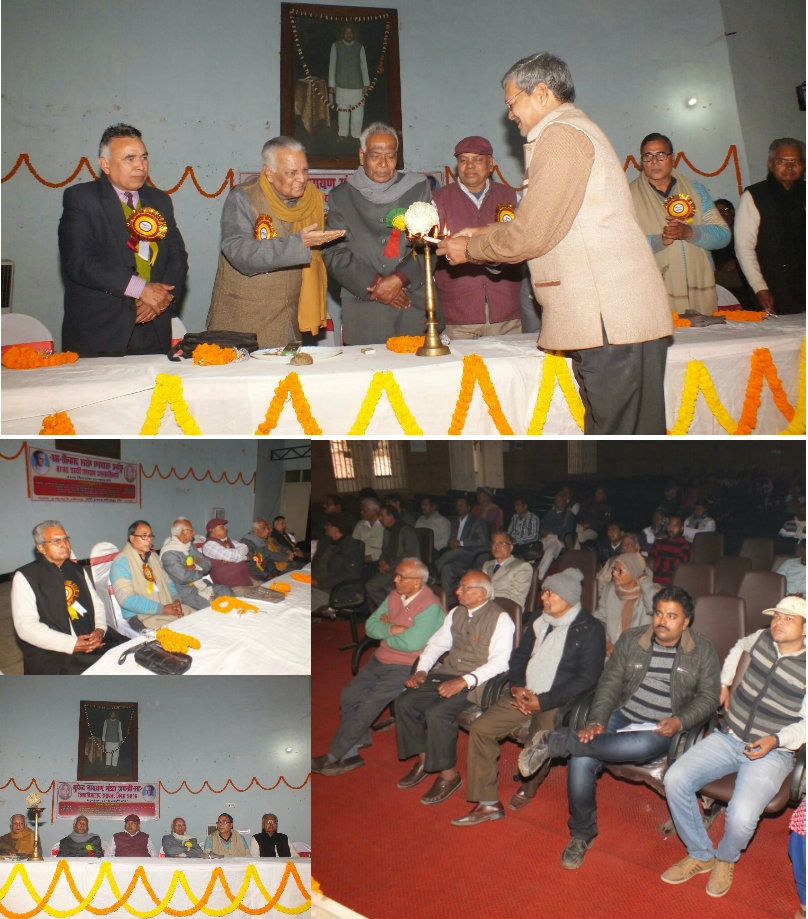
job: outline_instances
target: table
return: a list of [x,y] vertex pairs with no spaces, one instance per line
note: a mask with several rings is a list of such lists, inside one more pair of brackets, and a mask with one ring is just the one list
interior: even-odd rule
[[[2,433],[8,435],[38,435],[45,415],[67,410],[77,434],[135,434],[141,431],[160,373],[176,377],[189,410],[203,434],[252,435],[265,419],[278,385],[295,379],[322,434],[335,437],[367,433],[376,436],[416,435],[443,436],[449,432],[465,372],[477,365],[489,379],[511,433],[580,435],[572,409],[581,406],[567,360],[535,350],[535,336],[531,334],[451,343],[452,354],[431,359],[391,353],[383,347],[324,349],[312,365],[298,367],[252,359],[219,367],[197,367],[190,360],[175,364],[160,356],[83,359],[72,365],[24,371],[2,370]],[[704,328],[677,329],[668,356],[665,378],[668,428],[683,433],[721,435],[733,432],[741,416],[755,349],[767,349],[790,407],[801,406],[794,427],[805,433],[804,366],[805,314],[752,323],[732,323]],[[455,432],[471,436],[509,433],[490,413],[479,384],[475,383],[465,423]],[[727,416],[721,416],[728,431],[701,395],[696,399],[692,418],[677,423],[686,383],[707,382],[700,367],[702,361]],[[764,380],[760,408],[753,415],[752,433],[769,435],[784,430],[788,424]],[[302,425],[288,397],[270,433],[283,436],[318,433],[313,427]],[[181,432],[171,409],[166,410],[158,433],[172,436]],[[390,391],[395,405],[412,413],[400,420],[389,400]],[[383,383],[386,387],[374,409],[369,402]],[[536,407],[541,392],[546,404]]]
[[[186,675],[309,675],[311,671],[311,585],[294,580],[290,572],[265,583],[269,584],[281,581],[291,586],[286,598],[282,603],[246,600],[260,609],[257,613],[219,613],[209,607],[182,618],[167,628],[199,639],[202,647],[188,649],[193,662]],[[129,655],[122,665],[117,664],[121,654],[143,642],[141,637],[109,650],[95,663],[85,671],[83,675],[153,675],[150,671],[137,664],[133,654]],[[311,571],[308,565],[303,572]]]
[[307,133],[312,134],[317,124],[323,122],[326,127],[330,127],[330,112],[328,100],[328,91],[326,82],[323,78],[306,77],[298,80],[295,87],[294,102],[295,114],[300,116]]
[[[59,859],[47,858],[41,862],[22,862],[0,861],[0,902],[11,919],[16,919],[36,908],[58,872],[59,878],[47,904],[51,909],[65,911],[69,917],[97,917],[97,913],[77,908],[81,901],[70,891],[68,876],[83,900],[100,876],[103,880],[91,902],[95,909],[109,908],[127,892],[136,874],[140,876],[123,904],[107,915],[144,917],[165,914],[161,907],[166,905],[175,910],[187,910],[182,915],[204,917],[208,915],[201,906],[210,910],[231,908],[227,915],[244,916],[238,905],[253,909],[265,908],[278,889],[282,889],[278,902],[286,914],[307,911],[311,885],[311,859],[263,859],[255,861],[243,859],[153,859],[146,861],[133,858],[94,859],[84,858]],[[183,880],[200,905],[196,907],[183,888]],[[202,898],[215,873],[217,878],[207,898]],[[37,896],[33,897],[25,887],[24,878],[29,880]],[[168,892],[176,873],[178,880],[169,898]],[[148,893],[144,879],[152,889],[157,901]],[[226,893],[222,881],[226,882],[232,897]],[[38,915],[47,916],[44,910]]]

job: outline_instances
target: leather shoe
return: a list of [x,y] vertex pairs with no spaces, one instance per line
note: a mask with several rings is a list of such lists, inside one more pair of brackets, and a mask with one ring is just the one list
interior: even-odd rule
[[478,804],[467,814],[460,818],[452,819],[451,824],[455,826],[474,826],[486,821],[500,819],[506,816],[504,808],[500,801],[493,804]]
[[320,773],[323,767],[332,761],[327,753],[322,755],[312,758],[310,771],[313,773]]
[[423,780],[427,775],[422,761],[416,759],[416,762],[407,774],[398,781],[397,786],[400,789],[407,789],[415,786]]
[[512,795],[508,804],[508,808],[515,811],[521,810],[523,808],[533,800],[534,795],[527,793],[524,787],[519,789]]
[[432,787],[421,799],[421,803],[425,805],[433,805],[441,803],[448,799],[453,793],[462,787],[462,781],[459,774],[452,779],[445,779],[438,775]]
[[365,765],[365,760],[360,756],[358,755],[342,760],[325,764],[321,769],[321,774],[328,776],[334,776],[341,775],[348,772]]

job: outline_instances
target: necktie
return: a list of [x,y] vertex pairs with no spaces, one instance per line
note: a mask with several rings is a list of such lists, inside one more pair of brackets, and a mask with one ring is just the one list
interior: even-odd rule
[[497,562],[494,567],[493,572],[495,575],[501,566],[501,564]]
[[126,192],[125,195],[127,205],[130,209],[134,210],[135,208],[133,194],[132,192]]

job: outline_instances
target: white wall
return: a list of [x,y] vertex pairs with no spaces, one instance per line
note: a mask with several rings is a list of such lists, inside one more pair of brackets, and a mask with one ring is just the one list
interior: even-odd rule
[[[218,189],[228,169],[256,168],[262,142],[279,131],[279,0],[187,0],[126,2],[122,0],[4,0],[2,7],[2,174],[9,171],[20,153],[29,153],[38,172],[50,181],[64,181],[83,155],[96,161],[98,137],[106,126],[121,119],[141,127],[151,155],[153,180],[160,188],[173,186],[190,163],[205,191]],[[636,151],[639,140],[652,129],[668,133],[703,171],[716,170],[731,143],[739,146],[743,181],[750,181],[741,131],[719,0],[570,0],[563,4],[540,4],[532,0],[410,0],[399,7],[403,128],[407,167],[427,168],[449,163],[455,141],[469,133],[489,135],[507,181],[516,185],[521,179],[521,139],[506,119],[498,80],[515,59],[545,47],[568,60],[575,78],[580,106],[606,130],[621,157]],[[2,256],[16,261],[15,310],[39,316],[59,338],[62,293],[56,238],[62,191],[43,187],[24,168],[3,185]],[[188,180],[172,199],[190,255],[190,280],[182,315],[189,330],[203,327],[218,255],[218,222],[224,198],[204,199]],[[707,182],[714,195],[738,196],[731,171]],[[803,33],[784,24],[776,44],[801,50]],[[749,1],[747,24],[768,15],[766,5]],[[683,100],[694,93],[700,100],[695,110],[686,109]],[[761,115],[758,109],[743,114],[747,125]],[[124,52],[122,42],[135,35],[134,47]],[[377,0],[354,0],[354,5],[377,6]]]
[[[230,486],[224,479],[216,485],[208,478],[199,483],[191,475],[182,480],[173,475],[163,480],[158,473],[151,478],[142,477],[142,505],[47,501],[31,501],[27,495],[24,453],[14,460],[0,459],[0,499],[3,503],[0,518],[0,574],[11,571],[33,559],[31,529],[44,519],[60,519],[71,536],[73,551],[78,558],[87,558],[93,543],[106,540],[122,546],[129,523],[139,518],[148,520],[157,536],[155,547],[160,548],[177,516],[188,516],[201,534],[213,507],[224,507],[231,535],[238,539],[251,528],[252,519],[259,514],[271,518],[282,511],[283,471],[287,463],[261,458],[259,478],[265,483],[258,501],[252,482],[246,486],[239,481]],[[225,471],[232,482],[240,471],[248,483],[256,472],[260,441],[244,439],[223,440],[198,438],[190,442],[186,439],[131,439],[122,441],[121,458],[126,461],[142,463],[144,474],[151,475],[156,465],[165,477],[174,468],[179,476],[185,476],[191,466],[199,478],[209,470],[215,479]],[[18,451],[21,440],[5,440],[0,443],[0,453],[9,457]],[[42,439],[29,441],[29,445],[53,449],[54,441]],[[300,442],[279,440],[272,443],[273,449]],[[288,461],[291,467],[299,467],[301,461]]]
[[[173,678],[169,677],[0,677],[0,786],[13,777],[23,789],[33,777],[43,789],[54,780],[76,781],[80,700],[137,702],[139,722],[139,781],[161,782],[173,792],[185,780],[195,793],[206,779],[218,791],[230,778],[238,788],[245,788],[255,776],[264,787],[272,787],[282,775],[289,784],[303,787],[295,791],[282,782],[268,793],[255,786],[240,794],[231,787],[219,795],[205,789],[200,793],[161,794],[161,819],[142,822],[142,829],[150,834],[157,850],[175,815],[185,817],[189,833],[205,837],[205,829],[222,811],[233,815],[235,827],[260,831],[260,816],[268,811],[279,815],[279,828],[293,841],[310,842],[310,786],[306,781],[310,760],[310,682],[308,677]],[[50,825],[52,794],[42,794],[46,823],[41,830],[44,854],[73,828],[70,821],[60,820]],[[0,791],[0,832],[8,832],[6,821],[15,812],[25,812],[25,794],[11,785]],[[123,828],[122,822],[90,818],[91,830],[106,839]]]

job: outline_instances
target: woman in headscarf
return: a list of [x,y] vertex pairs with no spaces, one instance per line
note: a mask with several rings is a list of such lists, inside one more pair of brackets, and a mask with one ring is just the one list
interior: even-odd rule
[[171,825],[172,833],[162,836],[162,848],[166,857],[183,857],[204,858],[205,854],[196,837],[191,835],[186,835],[186,823],[182,817],[175,817]]
[[78,815],[73,824],[73,832],[59,841],[58,857],[103,857],[104,853],[99,836],[89,832],[89,825],[88,818],[83,815]]
[[653,598],[655,591],[652,578],[644,573],[645,561],[639,553],[623,553],[615,559],[612,571],[612,581],[604,587],[594,617],[604,624],[606,635],[606,646],[607,656],[611,655],[615,643],[624,630],[638,626],[651,624],[653,609]]

